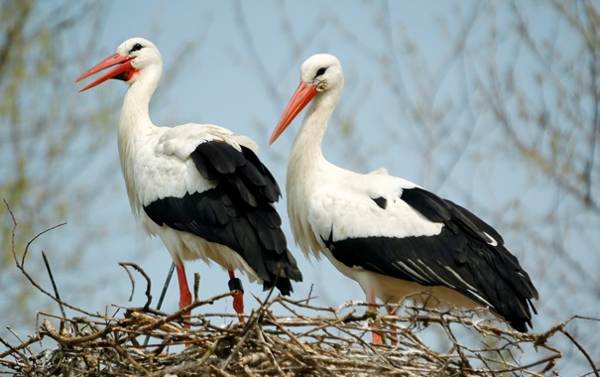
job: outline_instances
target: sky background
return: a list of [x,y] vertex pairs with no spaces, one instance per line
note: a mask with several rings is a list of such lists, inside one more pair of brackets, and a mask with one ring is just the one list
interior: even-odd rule
[[[516,194],[530,205],[526,210],[533,216],[556,204],[558,193],[542,183],[531,184],[531,174],[509,150],[506,155],[485,155],[504,143],[498,124],[478,114],[458,113],[453,119],[456,124],[445,137],[450,146],[431,151],[416,125],[406,115],[424,94],[442,109],[464,99],[464,82],[482,75],[481,67],[489,56],[477,56],[477,49],[485,43],[491,25],[508,28],[511,19],[502,11],[479,19],[470,31],[468,50],[473,58],[468,61],[451,59],[454,41],[477,6],[475,2],[395,2],[370,4],[358,1],[249,2],[129,1],[109,3],[99,25],[93,25],[97,54],[80,56],[68,81],[113,52],[122,41],[137,36],[152,40],[162,52],[164,71],[171,73],[166,91],[159,87],[150,107],[151,117],[156,125],[175,125],[189,122],[218,124],[251,137],[259,144],[259,155],[284,188],[287,157],[301,116],[273,146],[266,145],[269,136],[298,82],[300,64],[310,55],[321,52],[334,53],[343,64],[346,80],[345,92],[324,142],[324,153],[332,163],[364,172],[386,166],[391,174],[402,176],[467,206],[497,227],[541,291],[540,314],[534,320],[535,329],[545,329],[558,318],[565,319],[574,313],[597,315],[598,305],[592,304],[558,308],[551,300],[564,289],[545,274],[553,262],[542,251],[527,249],[527,242],[504,225],[514,213],[485,217],[499,212]],[[78,187],[103,177],[97,197],[81,215],[64,215],[67,225],[40,243],[72,242],[68,235],[93,227],[104,237],[89,240],[76,271],[65,269],[54,272],[65,286],[81,285],[82,289],[62,294],[95,310],[111,304],[126,305],[130,291],[128,278],[116,263],[129,260],[140,264],[152,278],[155,298],[172,260],[160,241],[146,236],[131,214],[118,162],[115,125],[99,156],[85,164],[80,175],[62,177],[70,187]],[[283,198],[278,205],[290,247],[304,275],[304,282],[294,285],[295,297],[306,297],[310,289],[322,304],[337,306],[348,300],[364,299],[361,289],[334,269],[327,260],[316,261],[305,257],[295,245],[291,235]],[[186,263],[189,278],[195,271],[201,274],[200,295],[204,298],[221,293],[227,289],[227,274],[220,267],[196,261]],[[119,105],[112,110],[117,115],[126,86],[113,80],[96,89],[78,95],[76,84],[64,102],[70,106],[88,106],[94,96],[114,97]],[[534,1],[522,5],[530,26],[542,34],[553,24],[552,13]],[[509,47],[495,58],[498,66],[517,64],[525,71],[534,59]],[[89,24],[82,25],[65,36],[65,47],[86,47]],[[407,98],[415,98],[414,103],[399,103],[386,81],[400,82]],[[264,297],[260,287],[243,279],[248,310],[254,306],[251,294]],[[578,52],[568,35],[560,34],[556,42],[566,55]],[[175,278],[164,306],[165,310],[176,310],[178,298]],[[390,44],[397,48],[386,56],[394,60],[387,65],[381,54]],[[55,247],[47,252],[51,258],[61,258],[61,251]],[[138,288],[134,304],[144,303],[143,291]],[[412,48],[401,41],[400,33],[414,41]],[[209,310],[233,311],[229,303]],[[384,37],[387,26],[393,30],[391,42]],[[580,240],[572,240],[573,249],[581,250]],[[407,53],[418,49],[418,59]],[[432,174],[443,170],[451,165],[446,174]],[[71,195],[67,189],[59,195]]]

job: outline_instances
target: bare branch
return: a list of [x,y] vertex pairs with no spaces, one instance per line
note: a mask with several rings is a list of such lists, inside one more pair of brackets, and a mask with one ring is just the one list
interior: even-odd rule
[[132,298],[135,290],[135,282],[128,270],[127,267],[130,267],[134,269],[143,276],[146,282],[146,287],[145,294],[147,299],[143,309],[147,310],[150,306],[152,300],[151,289],[151,281],[149,277],[143,269],[138,265],[134,263],[130,262],[120,262],[119,265],[124,268],[127,272],[132,283],[132,290],[130,300],[130,302]]

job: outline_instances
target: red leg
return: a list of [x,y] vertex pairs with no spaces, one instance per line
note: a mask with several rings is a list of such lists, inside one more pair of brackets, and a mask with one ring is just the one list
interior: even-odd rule
[[[176,263],[176,267],[178,279],[180,295],[179,306],[180,310],[181,309],[188,306],[192,303],[192,298],[191,293],[189,290],[184,265],[179,259]],[[185,327],[189,328],[191,326],[189,322],[185,321]],[[184,318],[189,318],[189,311]]]
[[233,299],[233,307],[237,314],[239,319],[240,323],[244,323],[244,311],[243,292],[244,294],[243,288],[239,279],[235,277],[234,270],[228,270],[229,278],[230,278],[229,283],[229,289],[234,292]]
[[376,298],[373,292],[369,292],[368,299],[368,309],[369,313],[374,317],[371,324],[372,336],[372,344],[382,344],[382,337],[378,330],[379,326],[376,322],[377,312]]
[[[394,324],[391,330],[390,336],[391,340],[391,342],[390,340],[392,346],[396,346],[398,344],[396,324]],[[391,315],[395,315],[398,307],[393,305],[386,305],[386,309],[388,314]]]

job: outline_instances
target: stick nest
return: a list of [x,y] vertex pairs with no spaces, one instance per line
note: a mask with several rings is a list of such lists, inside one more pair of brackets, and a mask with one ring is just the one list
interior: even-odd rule
[[[112,315],[89,312],[62,300],[46,254],[41,253],[53,290],[47,291],[25,267],[30,246],[39,237],[61,225],[42,231],[30,240],[21,254],[17,253],[14,240],[17,223],[9,206],[5,203],[13,222],[11,249],[16,267],[35,289],[58,304],[61,315],[38,313],[38,332],[24,338],[9,329],[19,342],[0,339],[0,375],[35,376],[230,376],[234,375],[255,376],[493,376],[501,374],[541,376],[558,374],[557,363],[564,354],[550,342],[566,346],[553,338],[561,333],[581,352],[592,370],[584,375],[600,375],[590,355],[565,328],[573,320],[600,320],[576,316],[537,334],[519,333],[508,328],[496,319],[486,320],[486,313],[464,312],[447,312],[419,307],[402,306],[398,315],[370,316],[364,303],[348,303],[336,308],[311,305],[311,297],[297,301],[281,296],[271,298],[272,290],[263,301],[257,299],[259,306],[240,324],[235,315],[208,312],[209,306],[228,299],[233,293],[227,293],[204,300],[197,300],[198,275],[195,280],[194,290],[196,299],[190,306],[171,314],[151,309],[151,281],[142,268],[132,263],[121,263],[132,282],[132,298],[136,284],[130,269],[137,271],[145,280],[146,304],[140,308],[115,307]],[[371,345],[370,327],[374,322],[384,340],[383,344]],[[201,314],[186,316],[193,309]],[[435,330],[433,342],[430,330]]]
[[[185,376],[208,375],[225,376],[236,375],[259,376],[352,376],[375,375],[420,376],[486,376],[509,372],[525,375],[541,376],[553,371],[562,353],[547,343],[555,333],[564,332],[566,321],[541,334],[523,334],[475,317],[473,313],[451,313],[421,308],[404,308],[401,315],[369,316],[362,303],[350,303],[338,308],[311,306],[308,300],[295,301],[278,296],[263,302],[241,325],[232,314],[206,313],[186,318],[183,310],[172,314],[165,314],[149,308],[119,308],[111,318],[100,314],[69,318],[40,313],[41,325],[37,333],[16,346],[8,345],[9,349],[0,355],[0,369],[17,375],[54,376]],[[438,327],[448,348],[444,352],[436,351],[421,339],[420,333],[433,326]],[[467,346],[460,343],[454,334],[465,329],[480,338],[480,347]],[[369,324],[376,321],[385,342],[380,345],[371,345]],[[203,307],[225,299],[232,294],[228,293],[202,301],[195,301],[188,309]],[[524,365],[518,362],[527,349],[536,348],[536,359]],[[34,352],[31,346],[43,340],[47,347],[40,352]],[[391,341],[394,330],[397,334],[397,342]],[[290,315],[274,315],[283,311]]]

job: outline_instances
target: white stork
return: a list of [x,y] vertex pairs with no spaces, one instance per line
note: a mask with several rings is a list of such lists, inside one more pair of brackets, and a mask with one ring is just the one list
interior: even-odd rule
[[[370,174],[361,174],[335,166],[323,157],[321,145],[328,121],[340,97],[344,82],[341,64],[336,57],[328,54],[317,54],[306,60],[301,67],[301,81],[270,138],[271,145],[306,105],[313,100],[294,143],[288,165],[287,182],[287,197],[288,213],[295,240],[305,253],[325,254],[337,269],[360,284],[370,305],[375,305],[377,297],[385,303],[396,303],[408,297],[425,296],[447,306],[470,307],[485,306],[504,318],[517,330],[526,331],[531,322],[532,299],[539,297],[527,273],[521,268],[517,259],[505,248],[503,238],[492,227],[461,206],[442,198],[404,179],[388,175],[384,168]],[[374,342],[382,341],[374,332]]]
[[132,211],[138,217],[147,233],[159,236],[167,248],[176,264],[180,293],[179,308],[187,307],[191,302],[183,261],[200,258],[213,261],[229,271],[229,289],[235,292],[233,306],[243,322],[243,290],[240,280],[234,276],[234,269],[242,270],[250,279],[262,282],[265,289],[276,286],[284,296],[292,291],[291,280],[301,281],[301,274],[292,255],[288,251],[279,216],[273,206],[280,196],[280,190],[272,175],[256,156],[256,145],[252,140],[215,125],[190,123],[173,127],[160,127],[153,124],[149,116],[149,103],[159,81],[162,70],[161,56],[155,45],[146,39],[132,38],[122,43],[115,53],[81,75],[79,81],[110,67],[116,67],[80,90],[87,90],[111,78],[125,81],[128,85],[122,109],[118,132],[118,146],[122,170]]

